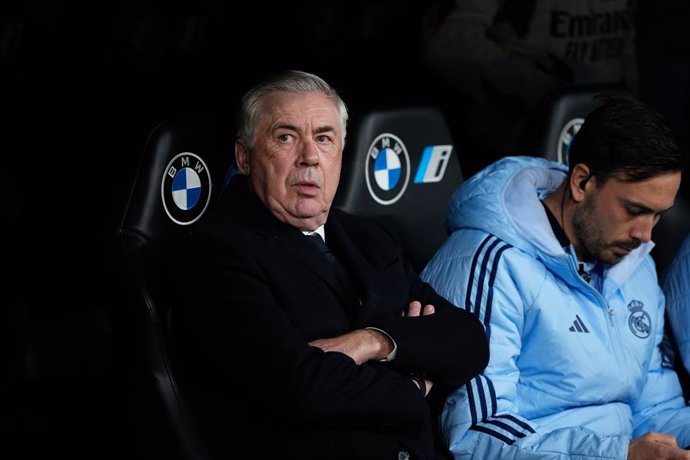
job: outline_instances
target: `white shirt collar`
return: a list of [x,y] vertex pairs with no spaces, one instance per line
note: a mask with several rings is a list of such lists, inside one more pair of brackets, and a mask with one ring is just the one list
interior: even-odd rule
[[315,234],[315,233],[320,235],[323,240],[325,241],[325,232],[324,225],[322,225],[313,231],[303,231],[303,234],[308,235]]

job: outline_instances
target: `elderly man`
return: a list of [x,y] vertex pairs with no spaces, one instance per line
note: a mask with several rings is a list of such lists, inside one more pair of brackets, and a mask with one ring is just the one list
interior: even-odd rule
[[377,223],[330,208],[339,183],[348,114],[344,102],[326,82],[312,74],[291,70],[260,83],[243,96],[235,152],[239,175],[232,178],[217,207],[174,256],[178,290],[172,316],[174,340],[196,409],[213,435],[212,444],[227,458],[242,451],[242,458],[321,459],[440,459],[448,454],[438,434],[430,399],[470,380],[489,362],[485,330],[475,316],[450,304],[412,271],[392,233]]

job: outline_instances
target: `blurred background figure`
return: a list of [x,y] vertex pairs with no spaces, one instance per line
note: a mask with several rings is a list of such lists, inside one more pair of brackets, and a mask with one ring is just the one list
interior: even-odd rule
[[630,0],[495,0],[447,0],[437,2],[428,18],[428,31],[425,62],[450,95],[444,99],[455,134],[464,171],[469,175],[496,159],[509,154],[530,154],[515,151],[520,137],[531,114],[542,99],[552,91],[568,86],[610,83],[619,84],[635,94],[638,90],[638,74],[636,62],[634,8]]
[[676,125],[687,143],[690,133],[690,30],[687,26],[690,15],[690,3],[686,0],[638,0],[635,11],[637,58],[639,73],[639,97],[656,108],[672,123]]

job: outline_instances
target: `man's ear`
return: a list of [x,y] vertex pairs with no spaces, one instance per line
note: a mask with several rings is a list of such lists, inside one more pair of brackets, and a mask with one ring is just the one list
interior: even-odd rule
[[237,140],[235,143],[235,160],[238,168],[241,174],[245,175],[249,175],[249,169],[250,171],[249,162],[249,155],[245,145]]
[[573,200],[577,202],[581,201],[585,196],[588,184],[591,177],[591,172],[588,166],[582,163],[577,163],[572,169],[569,178],[569,189]]

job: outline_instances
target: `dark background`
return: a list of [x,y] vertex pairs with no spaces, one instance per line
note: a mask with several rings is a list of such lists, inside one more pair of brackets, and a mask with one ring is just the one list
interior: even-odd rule
[[[0,321],[0,458],[35,458],[62,453],[70,458],[132,458],[128,426],[118,417],[118,390],[113,378],[111,331],[107,311],[111,259],[108,249],[149,131],[161,121],[181,116],[198,115],[227,116],[235,110],[240,94],[259,78],[277,69],[294,68],[316,72],[338,88],[353,112],[372,105],[446,103],[445,88],[426,71],[422,55],[426,30],[449,2],[425,0],[404,2],[392,0],[311,0],[278,2],[125,0],[84,1],[12,0],[0,4],[0,123],[1,257],[4,267]],[[681,0],[652,0],[639,2],[640,96],[686,130],[690,127],[687,103],[690,46],[688,2]],[[2,455],[16,447],[18,453]]]

